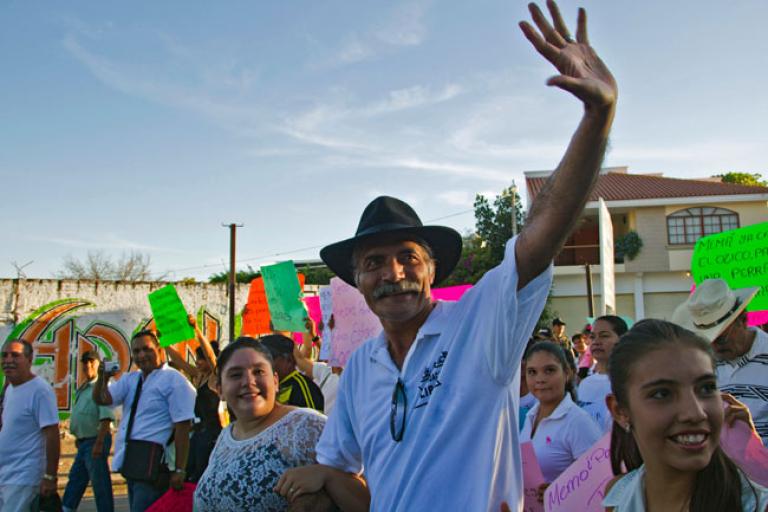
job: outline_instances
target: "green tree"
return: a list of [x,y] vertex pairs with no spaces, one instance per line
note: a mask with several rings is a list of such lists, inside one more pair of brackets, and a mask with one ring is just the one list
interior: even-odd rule
[[762,179],[762,174],[757,173],[729,172],[724,174],[718,175],[724,183],[730,183],[751,186],[759,186],[768,187],[768,181]]
[[506,243],[513,235],[513,216],[515,220],[517,234],[522,228],[524,218],[520,198],[514,185],[505,189],[498,195],[491,204],[488,199],[480,194],[476,195],[474,205],[476,225],[476,234],[480,239],[483,246],[489,249],[491,257],[491,268],[502,262]]
[[[260,275],[260,272],[255,270],[248,264],[247,270],[240,270],[236,272],[235,279],[237,283],[249,283],[254,279]],[[209,283],[229,283],[229,271],[223,271],[209,276]]]
[[[503,260],[506,243],[513,235],[512,225],[513,211],[518,234],[522,229],[525,217],[515,185],[504,190],[491,202],[482,195],[476,195],[474,204],[476,227],[476,233],[466,234],[463,238],[462,256],[452,274],[439,286],[450,286],[462,284],[475,284],[486,272],[499,264]],[[551,307],[551,290],[545,306],[535,328],[548,327],[555,315]]]
[[330,281],[335,275],[325,264],[314,264],[312,265],[306,265],[296,268],[299,272],[305,275],[305,284],[318,285],[326,285],[330,284]]

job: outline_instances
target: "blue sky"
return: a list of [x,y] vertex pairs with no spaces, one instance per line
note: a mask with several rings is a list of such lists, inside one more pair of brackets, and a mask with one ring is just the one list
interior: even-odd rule
[[[150,253],[154,272],[201,279],[223,269],[228,257],[228,232],[220,223],[245,223],[238,237],[238,259],[255,266],[281,259],[316,258],[320,246],[352,235],[364,205],[378,194],[396,195],[411,202],[426,222],[435,218],[462,231],[473,228],[471,205],[475,193],[496,194],[514,180],[523,187],[523,171],[555,167],[580,117],[580,104],[566,93],[543,85],[555,71],[532,49],[515,24],[528,16],[524,1],[295,1],[288,2],[246,1],[216,2],[4,2],[0,8],[0,181],[1,277],[15,277],[12,263],[32,262],[24,271],[31,277],[52,277],[66,255],[80,257],[97,248],[115,256],[132,249]],[[677,177],[703,177],[729,170],[768,173],[766,70],[768,2],[763,0],[593,1],[578,3],[588,9],[591,42],[620,82],[619,108],[606,165],[628,165],[631,172],[658,172]],[[567,21],[575,22],[577,3],[560,3]]]

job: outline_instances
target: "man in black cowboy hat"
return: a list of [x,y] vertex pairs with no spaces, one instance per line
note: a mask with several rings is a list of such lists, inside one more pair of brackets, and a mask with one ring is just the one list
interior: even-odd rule
[[497,510],[505,500],[517,511],[523,504],[522,476],[518,435],[519,367],[527,339],[543,308],[551,281],[551,262],[564,243],[586,201],[599,170],[615,110],[617,90],[613,77],[588,44],[585,13],[580,10],[576,40],[572,40],[554,2],[548,3],[555,28],[534,4],[529,8],[540,33],[527,23],[521,23],[521,30],[538,51],[561,72],[547,83],[567,90],[584,102],[584,115],[562,161],[533,204],[525,228],[507,247],[504,262],[490,271],[456,303],[433,302],[430,289],[450,274],[461,254],[461,236],[452,229],[438,226],[423,226],[415,212],[406,203],[390,197],[378,197],[364,209],[355,237],[324,247],[320,257],[341,279],[357,287],[383,325],[382,335],[366,342],[351,356],[342,378],[336,404],[317,447],[318,465],[286,471],[276,489],[290,500],[323,487],[343,510],[367,507],[366,497],[356,476],[364,470],[373,510]]

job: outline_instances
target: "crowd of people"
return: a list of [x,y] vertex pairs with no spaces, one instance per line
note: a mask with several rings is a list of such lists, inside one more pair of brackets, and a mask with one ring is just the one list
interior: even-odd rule
[[[94,352],[80,358],[89,380],[77,390],[70,428],[79,449],[64,492],[63,509],[76,510],[89,479],[100,511],[113,510],[111,487],[105,483],[114,407],[123,406],[111,466],[126,478],[131,511],[145,511],[166,492],[194,484],[194,510],[330,511],[523,510],[521,443],[530,441],[546,481],[539,494],[602,436],[611,431],[611,463],[615,477],[606,485],[604,507],[617,512],[681,510],[762,512],[768,509],[768,490],[756,483],[720,447],[721,431],[739,421],[766,439],[768,433],[768,333],[747,326],[745,308],[758,289],[732,290],[723,280],[704,280],[668,321],[645,319],[630,327],[620,316],[599,316],[586,332],[567,337],[565,322],[557,318],[547,339],[531,338],[552,284],[552,259],[558,254],[585,204],[600,168],[615,110],[618,89],[611,74],[588,43],[586,13],[580,9],[574,40],[553,1],[548,1],[552,24],[533,3],[530,12],[537,29],[524,21],[520,26],[528,41],[561,73],[547,82],[576,96],[584,105],[583,117],[555,173],[536,197],[523,231],[507,243],[504,259],[457,302],[433,301],[430,290],[452,272],[462,253],[461,235],[444,226],[425,226],[410,205],[391,197],[377,197],[364,209],[355,236],[322,248],[320,257],[338,277],[358,289],[383,326],[381,334],[358,347],[341,374],[315,358],[313,348],[320,339],[311,321],[300,347],[282,333],[234,339],[220,351],[195,329],[200,348],[194,366],[172,350],[163,351],[153,330],[140,331],[130,340],[134,370],[113,381]],[[34,501],[56,494],[60,431],[52,387],[31,372],[34,348],[25,340],[9,340],[2,347],[2,368],[7,380],[0,432],[0,512],[32,510]]]

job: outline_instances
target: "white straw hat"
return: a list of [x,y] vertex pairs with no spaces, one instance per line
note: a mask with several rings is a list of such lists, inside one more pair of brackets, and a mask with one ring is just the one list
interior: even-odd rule
[[746,307],[752,298],[756,295],[760,288],[754,287],[732,290],[723,279],[708,279],[701,282],[686,301],[677,307],[672,317],[673,322],[694,332],[712,342],[721,334]]

